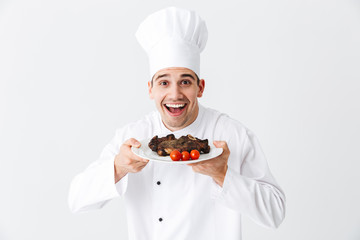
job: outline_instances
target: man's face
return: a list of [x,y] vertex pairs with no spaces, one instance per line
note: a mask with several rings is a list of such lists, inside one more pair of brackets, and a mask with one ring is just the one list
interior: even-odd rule
[[197,78],[194,72],[186,68],[173,67],[160,70],[153,76],[153,83],[148,82],[149,92],[150,98],[154,100],[157,108],[161,115],[162,120],[166,127],[172,131],[179,130],[191,124],[196,118],[198,114],[198,103],[197,98],[202,96],[205,86],[205,82],[202,78],[197,85]]

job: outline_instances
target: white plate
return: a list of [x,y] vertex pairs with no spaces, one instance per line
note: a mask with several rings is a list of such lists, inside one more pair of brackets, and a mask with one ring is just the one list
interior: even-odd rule
[[214,158],[218,156],[223,152],[223,148],[216,148],[213,144],[209,144],[210,148],[210,152],[206,154],[202,153],[199,158],[199,159],[194,160],[182,161],[175,161],[171,160],[170,156],[160,156],[149,148],[148,145],[151,139],[147,139],[139,141],[141,144],[141,148],[132,147],[131,149],[134,154],[142,158],[147,159],[151,161],[155,161],[159,162],[175,164],[187,164],[199,162],[207,160]]

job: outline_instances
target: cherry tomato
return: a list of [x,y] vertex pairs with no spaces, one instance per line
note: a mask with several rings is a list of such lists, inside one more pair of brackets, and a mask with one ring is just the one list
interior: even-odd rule
[[180,158],[184,161],[186,161],[190,159],[190,155],[189,152],[185,151],[184,151],[180,154],[182,154],[182,158]]
[[174,161],[178,161],[180,160],[182,155],[181,154],[178,150],[173,150],[170,154],[170,158]]
[[195,160],[199,158],[200,154],[198,150],[192,150],[190,153],[191,159]]

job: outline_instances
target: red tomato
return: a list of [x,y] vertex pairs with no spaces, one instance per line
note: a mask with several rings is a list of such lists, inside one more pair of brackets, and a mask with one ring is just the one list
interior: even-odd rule
[[180,160],[182,155],[181,154],[178,150],[173,150],[170,154],[170,158],[174,161],[178,161]]
[[180,158],[184,161],[186,161],[190,159],[190,155],[189,152],[185,151],[184,151],[180,154],[182,154],[182,158]]
[[198,150],[192,150],[190,153],[191,159],[195,160],[199,158],[200,154]]

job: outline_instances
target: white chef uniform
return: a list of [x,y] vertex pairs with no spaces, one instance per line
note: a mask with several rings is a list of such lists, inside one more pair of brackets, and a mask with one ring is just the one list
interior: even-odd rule
[[[273,177],[270,171],[266,160],[259,144],[253,133],[239,122],[214,110],[206,108],[200,105],[198,116],[192,124],[178,131],[170,132],[162,123],[160,114],[156,111],[147,115],[142,119],[117,130],[114,138],[104,149],[99,159],[72,180],[69,196],[69,204],[72,212],[78,212],[101,208],[110,200],[119,196],[123,197],[126,205],[126,214],[128,225],[128,233],[131,240],[241,240],[241,216],[247,216],[263,226],[276,227],[282,222],[285,214],[285,196]],[[137,173],[129,173],[118,182],[114,184],[114,158],[123,142],[132,137],[138,140],[151,138],[155,135],[164,136],[171,133],[177,137],[189,134],[204,139],[226,141],[230,150],[228,165],[223,187],[218,186],[211,177],[194,172],[190,166],[160,163],[150,161],[144,169]]]

